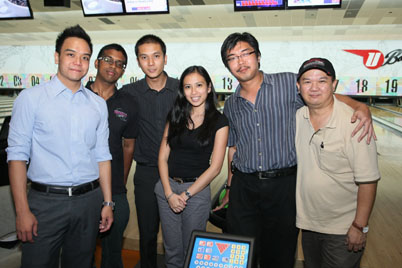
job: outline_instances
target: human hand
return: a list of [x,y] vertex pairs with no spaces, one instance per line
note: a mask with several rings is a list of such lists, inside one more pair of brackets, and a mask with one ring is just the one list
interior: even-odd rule
[[28,211],[28,212],[17,214],[16,219],[16,230],[18,239],[19,239],[23,242],[29,242],[34,243],[33,236],[37,236],[38,221],[31,211]]
[[348,244],[348,250],[356,252],[365,248],[367,235],[362,232],[356,228],[352,226],[351,226],[348,231],[346,241],[347,246]]
[[179,213],[183,211],[186,206],[186,199],[181,196],[174,193],[169,199],[168,202],[170,207],[175,213]]
[[355,128],[352,133],[352,137],[356,135],[360,130],[362,128],[363,128],[363,132],[362,130],[360,137],[359,135],[358,142],[359,142],[366,136],[367,136],[366,143],[369,145],[372,137],[376,140],[377,140],[373,126],[372,118],[371,113],[367,105],[362,104],[362,105],[358,106],[361,108],[356,109],[351,119],[352,124],[353,123],[357,121],[355,120],[360,120],[358,125]]
[[228,189],[226,189],[226,191],[225,195],[222,200],[220,205],[213,209],[213,212],[217,211],[225,207],[229,202],[229,194],[230,190]]
[[111,228],[113,221],[113,210],[111,206],[105,206],[102,208],[101,215],[101,220],[99,226],[100,232],[102,233],[107,231]]

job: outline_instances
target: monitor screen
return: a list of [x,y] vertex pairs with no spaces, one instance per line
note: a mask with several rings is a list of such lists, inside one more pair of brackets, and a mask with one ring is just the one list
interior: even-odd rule
[[123,0],[126,12],[126,14],[168,14],[169,12],[169,7],[168,0]]
[[33,19],[33,14],[28,0],[0,0],[0,19]]
[[124,14],[122,1],[120,0],[81,0],[81,3],[84,16],[101,16],[120,15]]
[[254,242],[254,239],[245,237],[227,234],[211,233],[200,231],[193,231],[186,257],[184,268],[211,267],[234,268],[251,268]]
[[234,0],[234,10],[237,11],[248,11],[267,10],[284,9],[285,7],[284,0]]
[[287,3],[287,7],[290,8],[337,8],[341,7],[341,4],[342,0],[288,0]]

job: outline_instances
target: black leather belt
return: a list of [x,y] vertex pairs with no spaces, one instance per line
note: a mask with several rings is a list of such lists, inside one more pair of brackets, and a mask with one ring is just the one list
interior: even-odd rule
[[91,182],[75,186],[60,186],[43,184],[31,181],[31,188],[37,191],[42,192],[57,194],[61,194],[71,196],[76,196],[84,194],[95,189],[99,187],[99,179],[98,179]]
[[172,177],[171,179],[180,184],[191,182],[195,182],[197,178],[198,177],[193,178],[195,177],[190,178],[186,178]]
[[232,166],[235,172],[237,171],[242,173],[255,176],[259,178],[260,179],[267,179],[281,177],[291,175],[296,173],[297,171],[297,165],[291,167],[279,169],[275,169],[264,171],[259,172],[247,173],[242,172],[239,170],[234,166]]
[[151,167],[157,167],[157,165],[149,163],[141,162],[136,162],[136,165],[140,166]]

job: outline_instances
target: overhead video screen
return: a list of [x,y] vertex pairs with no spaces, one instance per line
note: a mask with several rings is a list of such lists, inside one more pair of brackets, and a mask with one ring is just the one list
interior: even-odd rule
[[267,10],[284,9],[285,7],[284,0],[234,0],[234,10],[237,11],[250,11]]
[[168,0],[123,0],[126,12],[126,14],[168,14],[169,12],[169,7]]
[[7,19],[31,19],[33,18],[33,14],[28,0],[0,0],[0,19],[4,20]]
[[124,13],[123,10],[123,4],[121,0],[81,0],[82,9],[83,9],[84,16],[102,16],[117,15],[121,15]]
[[324,7],[333,8],[341,7],[341,0],[288,0],[287,3],[287,7],[290,8],[326,8]]

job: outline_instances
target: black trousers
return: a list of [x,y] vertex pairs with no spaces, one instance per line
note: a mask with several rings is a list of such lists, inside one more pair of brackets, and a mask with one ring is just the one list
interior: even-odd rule
[[296,181],[296,174],[280,177],[268,179],[260,179],[254,175],[235,171],[232,180],[229,198],[229,205],[227,213],[227,221],[228,233],[247,236],[254,237],[256,242],[254,254],[253,267],[258,267],[258,262],[260,268],[294,268],[295,254],[297,243],[298,230],[295,225],[296,213],[295,195]]
[[61,268],[88,268],[92,267],[92,260],[96,244],[96,239],[99,228],[99,223],[103,196],[100,187],[82,195],[70,197],[66,195],[45,193],[36,191],[31,189],[28,196],[28,201],[31,212],[34,214],[38,222],[38,236],[33,236],[34,243],[25,242],[22,246],[22,251],[21,268],[59,268],[59,257],[61,251]]
[[157,264],[156,260],[157,254],[157,236],[159,229],[159,214],[157,200],[154,191],[155,185],[159,180],[159,173],[157,167],[152,167],[137,165],[134,177],[134,192],[140,238],[140,256],[141,268],[156,268]]

